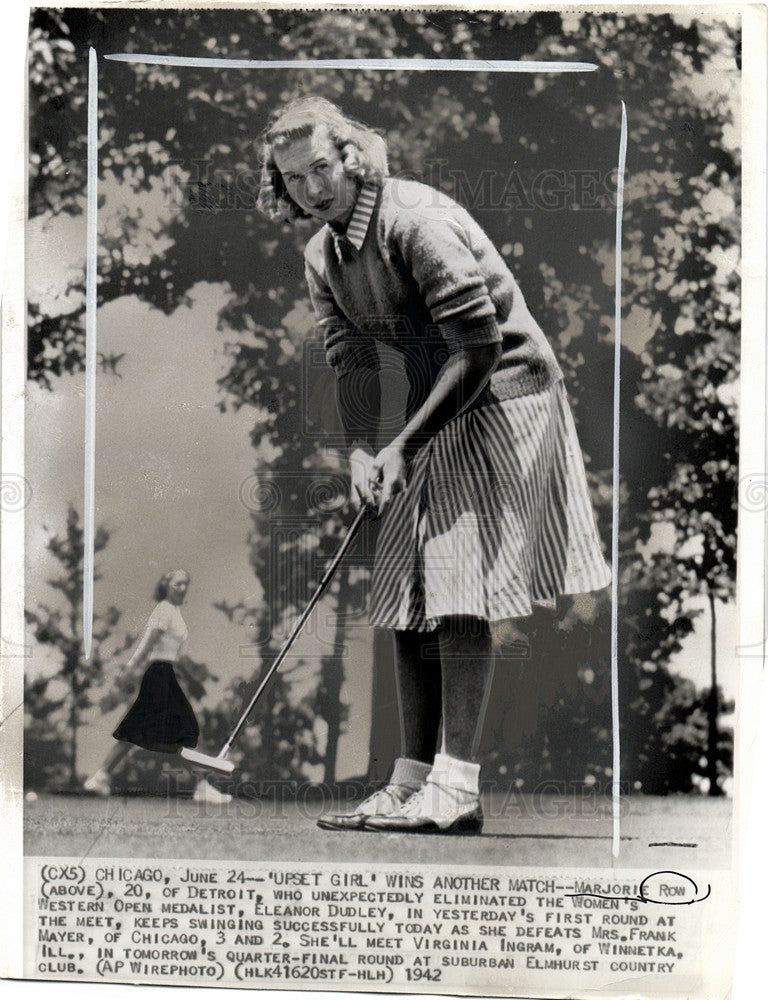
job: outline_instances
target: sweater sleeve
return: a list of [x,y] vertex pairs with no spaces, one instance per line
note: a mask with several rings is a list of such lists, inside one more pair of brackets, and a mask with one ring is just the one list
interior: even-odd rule
[[338,307],[329,288],[316,269],[309,261],[305,259],[305,272],[311,301],[316,316],[318,333],[322,338],[328,363],[339,379],[353,370],[362,368],[377,372],[380,366],[378,352],[373,337],[360,331],[343,314]]
[[501,342],[502,338],[496,322],[496,311],[477,260],[472,250],[468,233],[461,223],[457,205],[454,212],[446,203],[399,210],[392,230],[399,253],[416,282],[433,319],[452,353],[461,349]]

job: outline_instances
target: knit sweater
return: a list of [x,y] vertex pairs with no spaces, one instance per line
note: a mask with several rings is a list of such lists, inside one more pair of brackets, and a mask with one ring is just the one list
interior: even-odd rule
[[306,278],[329,364],[339,378],[358,367],[379,370],[377,340],[401,352],[410,387],[406,418],[424,402],[449,354],[464,348],[501,342],[502,356],[490,384],[490,394],[500,400],[542,391],[563,376],[543,332],[530,313],[518,285],[498,251],[469,213],[445,194],[415,181],[387,178],[380,187],[365,185],[357,202],[369,201],[361,222],[358,205],[345,235],[326,224],[308,243],[305,252]]

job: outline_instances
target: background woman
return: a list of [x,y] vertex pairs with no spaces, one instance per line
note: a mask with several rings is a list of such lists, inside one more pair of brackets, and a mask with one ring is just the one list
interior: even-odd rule
[[[492,672],[491,622],[530,615],[534,604],[555,608],[558,595],[598,589],[610,581],[594,525],[579,444],[557,361],[507,265],[473,218],[448,196],[423,184],[387,177],[386,147],[381,137],[322,98],[308,96],[280,109],[266,133],[260,205],[275,220],[309,216],[325,224],[305,248],[306,277],[328,360],[337,377],[337,401],[347,440],[353,500],[376,508],[382,516],[369,607],[371,624],[393,629],[402,744],[389,784],[349,813],[321,816],[321,827],[476,833],[483,829],[476,755]],[[378,341],[400,351],[409,388],[402,429],[382,442]]]
[[[149,660],[135,701],[114,732],[114,738],[120,742],[108,754],[101,766],[84,784],[85,790],[107,797],[111,791],[111,772],[135,745],[154,752],[177,754],[182,747],[196,747],[199,736],[199,727],[191,706],[178,682],[174,668],[189,633],[180,611],[191,579],[185,570],[175,570],[160,578],[155,590],[156,606],[150,616],[144,635],[126,666],[129,671],[141,670]],[[231,801],[231,796],[220,792],[204,779],[199,779],[194,795],[194,800],[218,803]]]

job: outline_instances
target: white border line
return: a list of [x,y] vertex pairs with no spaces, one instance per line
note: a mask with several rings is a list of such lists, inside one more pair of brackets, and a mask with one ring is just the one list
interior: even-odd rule
[[[98,113],[97,55],[92,47],[89,54],[88,134],[88,219],[86,341],[86,359],[84,579],[83,622],[85,657],[89,659],[92,639],[95,477],[96,305],[97,251]],[[476,60],[400,59],[237,60],[124,53],[113,53],[102,56],[106,60],[157,65],[187,67],[253,69],[348,69],[476,71],[530,73],[553,72],[590,72],[598,69],[597,64],[587,63]],[[614,385],[613,494],[611,652],[612,729],[613,747],[612,795],[613,830],[612,855],[618,859],[620,839],[620,734],[619,725],[617,633],[618,575],[619,448],[621,281],[621,234],[627,137],[626,109],[623,101],[617,191]]]
[[492,60],[434,59],[423,58],[383,59],[244,60],[207,57],[189,57],[132,53],[113,53],[102,56],[108,60],[155,65],[185,67],[249,69],[314,69],[404,71],[422,71],[431,70],[474,72],[479,71],[517,73],[576,72],[590,72],[599,69],[598,64],[577,62]]
[[[95,486],[96,356],[98,160],[98,67],[96,51],[92,47],[89,52],[88,117],[88,141],[86,315],[84,525],[84,570],[83,625],[85,658],[89,660],[92,640],[93,600]],[[298,68],[446,70],[534,73],[592,71],[598,69],[597,64],[583,63],[498,60],[398,59],[239,60],[124,53],[113,53],[102,56],[106,60],[174,66],[190,66],[210,68]]]
[[620,846],[620,736],[618,672],[618,594],[619,546],[620,458],[620,385],[622,233],[624,186],[624,174],[626,163],[627,135],[627,119],[625,103],[621,101],[622,112],[617,185],[615,288],[614,398],[613,403],[613,487],[612,510],[612,570],[611,593],[611,694],[613,751],[612,774],[613,857],[618,859]]
[[88,100],[87,189],[86,312],[85,395],[84,516],[83,611],[83,637],[85,658],[90,660],[92,639],[93,615],[95,486],[96,372],[97,318],[97,265],[98,239],[97,222],[98,200],[98,63],[95,48],[89,49]]
[[[25,562],[25,537],[36,481],[31,481],[33,462],[26,464],[25,422],[29,417],[26,394],[27,324],[26,277],[27,161],[29,117],[26,112],[28,13],[15,4],[5,8],[0,48],[4,103],[3,112],[4,147],[0,167],[0,636],[0,845],[3,851],[3,867],[0,876],[0,977],[23,977],[23,874],[24,754],[24,678],[32,652],[25,629],[25,586],[34,569]],[[3,997],[9,993],[9,983],[4,981]]]

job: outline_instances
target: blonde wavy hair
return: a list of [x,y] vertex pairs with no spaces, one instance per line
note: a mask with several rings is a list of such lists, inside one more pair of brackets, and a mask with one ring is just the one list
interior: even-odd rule
[[312,135],[318,126],[324,126],[340,153],[344,171],[360,185],[367,181],[379,181],[388,174],[386,145],[383,138],[370,127],[347,116],[335,104],[321,97],[311,96],[296,99],[274,113],[270,122],[262,137],[262,164],[258,200],[258,208],[273,221],[289,221],[310,217],[289,195],[274,159],[274,150],[284,148],[292,141]]
[[154,600],[158,602],[167,599],[171,580],[177,573],[184,575],[189,585],[191,578],[189,572],[183,569],[177,569],[166,572],[156,583],[153,595]]

